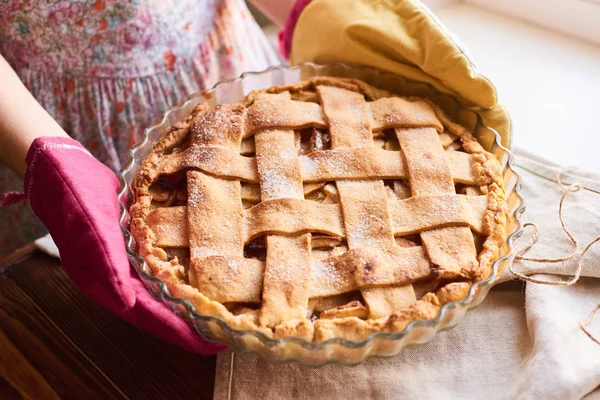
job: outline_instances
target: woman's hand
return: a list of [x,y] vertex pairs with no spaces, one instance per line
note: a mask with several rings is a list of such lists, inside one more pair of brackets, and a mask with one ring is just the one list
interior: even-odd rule
[[[490,81],[478,71],[464,46],[455,36],[451,35],[422,2],[418,0],[391,1],[387,0],[297,0],[284,29],[280,36],[280,47],[293,64],[312,62],[318,64],[341,63],[370,66],[434,86],[438,91],[452,96],[468,107],[477,107],[484,123],[499,132],[504,146],[511,146],[511,123],[505,108],[498,102],[496,90]],[[422,91],[416,90],[410,94],[422,96]],[[464,119],[463,123],[470,125],[469,118]]]
[[266,16],[278,26],[281,27],[283,26],[290,11],[292,7],[296,0],[251,0],[250,2]]
[[134,325],[191,351],[203,354],[213,354],[222,350],[225,346],[204,342],[188,324],[150,294],[129,263],[119,223],[118,180],[114,173],[98,161],[78,142],[70,138],[30,94],[4,59],[0,56],[0,75],[3,85],[0,91],[0,162],[6,164],[24,177],[25,196],[36,214],[48,229],[59,250],[63,267],[76,285],[90,298]]
[[124,241],[119,222],[120,209],[117,194],[119,183],[115,174],[94,158],[83,146],[73,139],[61,137],[42,137],[34,140],[26,158],[25,193],[33,210],[46,226],[59,249],[63,267],[75,284],[93,300],[132,324],[164,339],[191,351],[203,354],[213,354],[222,350],[225,346],[204,342],[185,321],[151,295],[130,265],[126,253]]
[[67,138],[68,136],[64,131],[33,97],[25,87],[5,59],[0,54],[0,74],[2,86],[0,90],[0,163],[7,165],[21,176],[25,174],[25,157],[30,146],[35,138],[46,136],[51,136]]

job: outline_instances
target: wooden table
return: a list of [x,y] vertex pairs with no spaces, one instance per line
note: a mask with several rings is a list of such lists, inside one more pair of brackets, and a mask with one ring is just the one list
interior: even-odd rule
[[142,332],[122,321],[86,298],[72,283],[61,268],[59,261],[40,252],[31,244],[6,257],[0,257],[0,399],[86,399],[199,399],[212,398],[216,357],[206,357],[194,355]]

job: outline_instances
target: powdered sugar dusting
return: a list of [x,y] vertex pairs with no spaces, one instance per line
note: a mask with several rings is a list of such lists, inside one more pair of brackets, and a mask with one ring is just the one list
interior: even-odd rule
[[279,155],[282,160],[292,160],[298,156],[298,150],[295,148],[286,148],[281,151]]
[[275,264],[268,264],[268,267],[265,273],[269,280],[274,280],[284,282],[290,282],[299,278],[294,274],[292,270],[292,266],[282,263],[277,263]]
[[273,143],[269,140],[262,140],[258,150],[262,153],[257,155],[257,161],[259,168],[261,187],[261,196],[263,200],[279,198],[303,198],[303,188],[299,165],[296,160],[298,160],[298,149],[294,147],[278,148],[277,144]]
[[239,280],[239,276],[242,270],[243,266],[243,259],[235,257],[223,257],[225,262],[225,268],[221,268],[217,277],[220,282],[223,283],[237,282]]
[[215,165],[215,162],[212,149],[211,147],[203,147],[195,145],[187,150],[185,154],[186,165],[203,166],[211,165]]
[[308,176],[315,175],[317,168],[318,164],[315,159],[304,155],[299,157],[301,168],[304,176],[305,175],[310,175]]
[[346,175],[350,165],[354,162],[351,153],[343,151],[337,151],[330,153],[332,156],[327,158],[325,168],[332,173],[337,176],[342,176]]
[[193,207],[197,207],[206,201],[206,199],[203,192],[201,192],[198,188],[194,187],[192,187],[188,192],[188,206]]
[[356,214],[357,218],[353,218],[351,225],[348,229],[348,242],[351,248],[359,248],[380,247],[381,241],[380,237],[382,232],[386,230],[386,226],[389,221],[383,219],[383,217],[373,212],[365,205],[360,212]]
[[262,171],[261,178],[261,195],[263,199],[288,198],[298,198],[298,191],[295,182],[292,182],[286,177],[274,170]]
[[203,258],[212,256],[216,256],[220,255],[220,252],[216,250],[212,245],[211,247],[211,243],[207,243],[210,245],[206,246],[199,245],[197,246],[191,246],[190,250],[190,254],[191,258]]
[[333,258],[328,258],[323,260],[314,260],[312,264],[312,277],[313,281],[322,282],[322,286],[330,287],[340,282],[340,277],[335,265]]

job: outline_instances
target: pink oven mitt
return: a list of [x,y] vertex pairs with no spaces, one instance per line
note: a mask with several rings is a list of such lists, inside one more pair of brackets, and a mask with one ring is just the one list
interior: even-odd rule
[[43,137],[35,140],[29,150],[26,160],[28,166],[24,182],[25,194],[33,210],[46,226],[60,251],[61,260],[65,270],[76,285],[93,300],[132,324],[155,335],[190,351],[202,354],[214,354],[223,350],[225,346],[203,341],[191,326],[151,295],[129,263],[126,253],[124,240],[119,224],[118,179],[110,170],[98,161],[79,143],[73,139],[54,137]]

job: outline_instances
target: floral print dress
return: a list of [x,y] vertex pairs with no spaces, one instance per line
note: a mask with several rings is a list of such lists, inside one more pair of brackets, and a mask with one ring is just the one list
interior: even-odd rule
[[[249,12],[243,0],[26,0],[22,1],[0,0],[0,53],[13,67],[25,85],[40,103],[72,137],[81,142],[101,161],[117,172],[126,158],[129,147],[138,141],[144,129],[158,119],[166,109],[184,101],[189,94],[210,87],[220,80],[235,77],[248,70],[261,70],[280,62],[278,57]],[[44,228],[26,204],[0,208],[0,256],[44,234]],[[0,165],[0,193],[22,189],[22,179]]]

